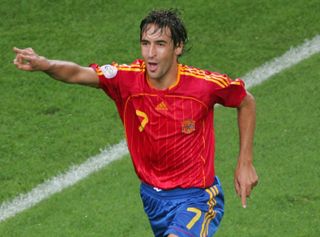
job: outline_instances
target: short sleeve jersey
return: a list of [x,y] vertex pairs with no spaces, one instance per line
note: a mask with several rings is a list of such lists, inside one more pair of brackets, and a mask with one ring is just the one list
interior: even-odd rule
[[239,79],[231,80],[228,76],[180,64],[178,66],[178,76],[175,84],[164,90],[159,90],[152,87],[146,74],[145,65],[142,60],[137,60],[129,65],[120,65],[114,64],[99,66],[95,64],[91,65],[99,76],[100,86],[115,103],[122,121],[124,125],[128,147],[136,173],[141,181],[158,188],[163,189],[199,187],[204,188],[212,185],[214,181],[214,158],[215,146],[213,121],[214,115],[214,105],[218,103],[230,107],[238,107],[246,94],[243,81]]

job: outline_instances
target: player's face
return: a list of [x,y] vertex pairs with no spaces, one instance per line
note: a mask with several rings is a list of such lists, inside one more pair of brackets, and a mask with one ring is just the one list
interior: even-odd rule
[[143,33],[141,39],[141,52],[146,64],[146,68],[150,79],[159,80],[176,80],[177,66],[178,62],[177,61],[178,55],[182,54],[182,46],[175,46],[171,37],[171,33],[169,28],[160,29],[155,24],[150,24]]

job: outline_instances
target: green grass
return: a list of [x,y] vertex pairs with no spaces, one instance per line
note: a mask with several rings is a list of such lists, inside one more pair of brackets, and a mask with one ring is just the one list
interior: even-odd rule
[[[140,202],[138,181],[134,174],[131,162],[128,157],[125,158],[112,164],[98,173],[83,181],[60,194],[54,196],[40,205],[23,213],[16,218],[8,221],[4,227],[0,229],[0,233],[4,236],[88,236],[142,236],[152,236],[146,217],[143,213],[142,203]],[[21,226],[21,228],[15,228],[15,226]]]
[[[139,21],[151,8],[166,7],[180,7],[189,32],[191,50],[182,59],[183,63],[219,71],[237,77],[294,47],[320,33],[319,0],[303,1],[270,0],[254,1],[244,0],[216,1],[131,1],[129,5],[128,1],[11,1],[5,0],[0,3],[0,29],[1,68],[0,73],[0,202],[10,199],[21,193],[27,192],[40,183],[66,170],[73,164],[79,164],[109,144],[115,144],[124,138],[123,130],[114,105],[102,92],[93,89],[59,83],[40,73],[27,73],[16,70],[11,63],[14,57],[12,46],[32,47],[39,53],[52,58],[71,60],[84,65],[94,62],[102,64],[115,60],[121,63],[128,63],[139,56]],[[216,113],[217,147],[217,172],[223,182],[226,195],[226,214],[217,236],[316,236],[320,231],[319,204],[320,192],[315,185],[319,179],[319,164],[317,153],[319,106],[319,95],[316,90],[319,86],[319,57],[318,55],[286,71],[252,90],[256,98],[258,107],[255,152],[257,170],[261,178],[259,187],[255,190],[246,210],[241,209],[240,201],[234,194],[232,183],[237,147],[237,131],[234,110],[219,108]],[[130,160],[124,159],[109,166],[69,189],[0,224],[0,236],[152,236],[141,206],[138,191],[138,181],[134,174]]]
[[[285,71],[252,90],[256,98],[257,104],[257,126],[255,144],[255,163],[260,179],[259,185],[248,202],[248,210],[241,209],[240,200],[233,195],[232,171],[234,167],[237,147],[235,143],[230,144],[230,140],[236,140],[236,126],[229,127],[232,122],[229,118],[235,116],[235,112],[220,108],[216,115],[216,121],[218,141],[217,168],[226,192],[226,214],[218,236],[242,236],[317,236],[320,232],[320,192],[316,187],[320,177],[319,173],[318,144],[320,131],[315,122],[320,115],[320,111],[317,102],[320,98],[317,89],[320,85],[320,70],[317,66],[320,61],[320,55],[316,55],[295,67]],[[226,150],[226,143],[232,147]]]

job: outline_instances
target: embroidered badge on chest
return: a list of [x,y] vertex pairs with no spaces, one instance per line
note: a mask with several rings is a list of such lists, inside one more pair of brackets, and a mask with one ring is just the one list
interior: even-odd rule
[[115,77],[117,73],[117,69],[116,67],[109,64],[105,65],[100,67],[100,68],[103,74],[106,78],[110,79]]
[[182,133],[189,134],[195,131],[195,121],[191,119],[187,119],[183,121],[182,120],[181,126],[182,124]]

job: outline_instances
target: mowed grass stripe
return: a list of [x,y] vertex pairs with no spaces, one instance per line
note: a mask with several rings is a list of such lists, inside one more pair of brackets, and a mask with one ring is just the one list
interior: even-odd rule
[[313,39],[307,40],[301,45],[297,47],[293,48],[289,50],[284,54],[280,57],[278,57],[269,62],[268,62],[254,70],[248,73],[241,78],[246,82],[246,87],[250,88],[251,87],[259,84],[276,74],[288,68],[289,68],[305,59],[310,57],[315,54],[320,52],[320,35],[316,35]]
[[22,194],[9,202],[4,202],[0,207],[0,222],[6,220],[6,219],[35,205],[41,201],[62,190],[73,185],[79,181],[85,178],[89,175],[101,169],[107,165],[111,162],[120,158],[127,154],[128,152],[125,141],[123,141],[104,150],[99,154],[90,158],[85,162],[77,166],[73,166],[65,173],[52,178],[44,183],[40,184],[29,192],[25,194]]
[[[113,161],[119,159],[128,153],[124,139],[123,141],[103,151],[98,155],[90,158],[85,162],[78,166],[72,166],[67,173],[56,176],[32,189],[29,193],[22,194],[11,201],[2,203],[0,207],[0,222],[12,217],[18,213],[30,208],[38,203],[56,193],[61,191],[66,188],[71,186],[93,173],[98,171]],[[295,48],[291,49],[281,56],[274,59],[253,70],[242,77],[245,81],[247,85],[247,88],[257,85],[268,79],[272,76],[290,67],[315,54],[320,52],[320,36],[316,35],[313,39],[304,41],[305,43]]]

